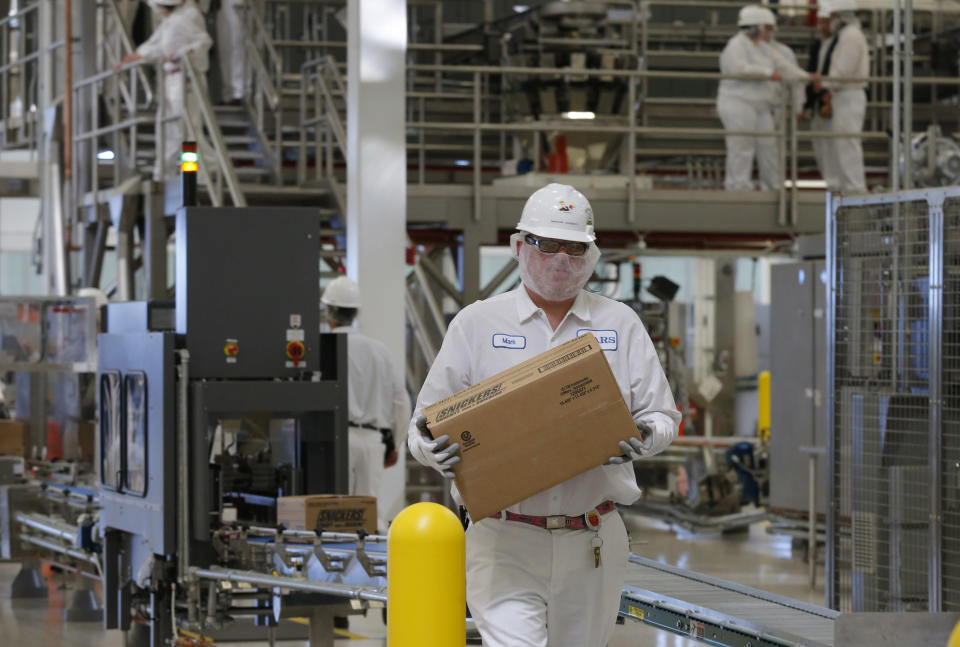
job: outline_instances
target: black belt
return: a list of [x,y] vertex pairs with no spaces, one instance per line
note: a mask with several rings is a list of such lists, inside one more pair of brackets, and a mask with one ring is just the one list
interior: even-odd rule
[[347,424],[352,427],[360,428],[378,431],[382,433],[392,433],[392,429],[388,428],[381,428],[376,426],[372,424],[362,424],[351,422]]

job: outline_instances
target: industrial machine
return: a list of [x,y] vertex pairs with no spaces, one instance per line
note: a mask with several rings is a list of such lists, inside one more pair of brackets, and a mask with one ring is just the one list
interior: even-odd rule
[[[201,632],[224,622],[240,593],[222,594],[217,583],[201,585],[209,568],[221,565],[259,570],[246,573],[251,579],[278,570],[269,555],[285,555],[284,540],[295,538],[276,527],[275,506],[278,495],[346,492],[347,474],[336,466],[347,464],[346,349],[344,336],[319,334],[319,211],[311,209],[237,209],[187,208],[178,212],[176,226],[176,303],[128,302],[108,305],[107,332],[99,338],[99,478],[106,628],[129,629],[136,616],[149,620],[151,645],[162,646],[176,626]],[[259,596],[255,586],[240,596],[262,602],[252,613],[258,624],[275,625],[284,608],[280,596]],[[322,528],[302,548],[319,556]],[[270,548],[257,551],[249,548],[266,538]],[[217,575],[221,582],[240,576]],[[269,530],[259,531],[251,524],[262,524]],[[304,570],[313,562],[301,558]]]

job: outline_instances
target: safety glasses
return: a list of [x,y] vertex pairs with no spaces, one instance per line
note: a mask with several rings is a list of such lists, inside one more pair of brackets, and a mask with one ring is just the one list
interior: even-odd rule
[[528,233],[525,237],[526,242],[536,247],[540,251],[547,254],[553,254],[559,252],[561,249],[570,256],[583,256],[586,252],[589,246],[587,243],[543,238],[538,238]]

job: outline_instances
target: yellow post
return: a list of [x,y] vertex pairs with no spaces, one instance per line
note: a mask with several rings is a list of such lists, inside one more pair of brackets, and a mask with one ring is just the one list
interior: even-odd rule
[[758,436],[763,440],[769,440],[771,422],[771,399],[770,384],[771,376],[769,371],[762,371],[758,377]]
[[465,537],[461,521],[447,508],[436,503],[420,502],[405,508],[394,520],[390,527],[388,541],[387,588],[388,592],[387,615],[387,646],[392,647],[463,647],[465,640]]
[[954,628],[949,637],[946,647],[960,647],[960,622]]

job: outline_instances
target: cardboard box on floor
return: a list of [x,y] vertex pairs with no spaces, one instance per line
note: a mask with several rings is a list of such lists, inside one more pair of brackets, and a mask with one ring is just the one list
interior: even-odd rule
[[318,523],[324,532],[356,532],[362,528],[374,535],[377,531],[377,506],[375,497],[321,494],[311,495],[280,497],[277,501],[277,522],[292,530],[316,530]]
[[[618,443],[636,434],[636,427],[603,351],[592,334],[588,334],[539,355],[424,409],[430,432],[435,438],[445,434],[460,444],[461,462],[454,467],[456,485],[473,520],[482,519],[606,462],[610,457],[621,454]],[[571,510],[569,514],[586,512]]]
[[6,454],[27,457],[29,453],[30,445],[30,440],[29,425],[27,421],[11,420],[0,420],[0,454]]

